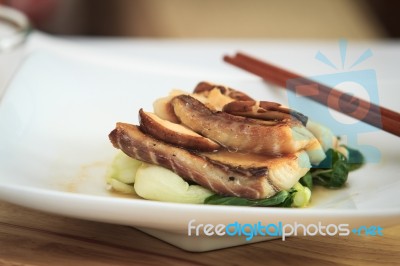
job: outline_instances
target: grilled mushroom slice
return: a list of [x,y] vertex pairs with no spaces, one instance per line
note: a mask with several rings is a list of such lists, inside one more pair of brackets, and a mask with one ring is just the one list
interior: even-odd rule
[[193,131],[187,128],[182,125],[173,123],[162,119],[152,113],[144,112],[143,109],[140,109],[139,114],[140,122],[140,126],[141,130],[148,134],[158,139],[171,144],[189,149],[201,151],[212,151],[216,150],[222,146],[213,141],[200,135]]
[[280,121],[292,119],[294,118],[299,120],[305,127],[307,123],[308,117],[298,112],[285,107],[278,103],[266,101],[235,101],[227,104],[223,107],[222,111],[235,115],[265,120],[276,120]]
[[166,120],[170,121],[174,123],[178,123],[179,121],[175,115],[171,106],[170,101],[173,98],[178,95],[185,94],[185,92],[178,90],[172,90],[168,96],[166,97],[160,98],[156,100],[153,104],[154,113],[159,117],[165,120]]
[[198,84],[195,88],[193,92],[197,94],[202,94],[206,95],[211,91],[215,89],[219,90],[222,94],[234,100],[243,100],[241,101],[253,100],[251,97],[240,91],[231,88],[226,86],[214,84],[212,83],[203,81]]

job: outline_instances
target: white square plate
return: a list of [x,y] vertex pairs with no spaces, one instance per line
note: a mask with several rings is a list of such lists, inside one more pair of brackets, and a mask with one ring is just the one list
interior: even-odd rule
[[[371,143],[382,152],[381,163],[368,164],[359,170],[351,173],[346,187],[339,190],[317,189],[314,194],[312,206],[304,209],[260,208],[164,203],[116,196],[106,190],[105,177],[106,169],[116,152],[107,138],[117,121],[137,123],[137,111],[142,107],[146,110],[151,110],[153,101],[176,87],[190,92],[199,81],[207,80],[244,90],[255,98],[279,101],[283,100],[258,78],[246,74],[234,76],[230,73],[218,73],[203,69],[171,67],[115,60],[97,55],[91,57],[89,53],[61,54],[40,51],[28,56],[10,84],[0,102],[0,199],[36,209],[73,217],[133,226],[184,249],[195,251],[205,251],[247,243],[243,237],[187,237],[188,221],[195,219],[197,224],[255,223],[259,221],[271,223],[346,223],[353,227],[369,224],[385,227],[398,223],[400,216],[399,180],[400,164],[400,139],[383,132],[374,132],[363,137],[364,143]],[[264,237],[252,239],[256,241],[268,240]]]

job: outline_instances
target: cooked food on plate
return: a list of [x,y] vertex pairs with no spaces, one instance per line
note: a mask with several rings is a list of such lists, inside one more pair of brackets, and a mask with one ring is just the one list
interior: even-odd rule
[[[256,101],[244,93],[228,87],[201,81],[191,93],[174,90],[168,96],[155,100],[153,113],[139,109],[140,124],[136,125],[124,122],[118,122],[115,129],[109,134],[109,138],[114,147],[121,150],[115,158],[107,175],[107,182],[110,189],[118,192],[131,194],[150,200],[173,202],[227,205],[260,206],[303,207],[310,203],[313,184],[337,189],[345,184],[349,171],[356,169],[362,164],[362,155],[357,151],[341,145],[338,139],[331,130],[309,119],[306,115],[277,103],[266,101]],[[349,155],[357,159],[358,164],[349,164]]]

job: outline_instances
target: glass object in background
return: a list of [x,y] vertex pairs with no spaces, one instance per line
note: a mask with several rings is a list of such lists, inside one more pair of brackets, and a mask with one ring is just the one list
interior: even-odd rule
[[0,5],[0,96],[1,96],[8,81],[21,59],[23,54],[23,45],[26,40],[30,30],[30,23],[26,16],[22,13],[14,9],[6,7]]

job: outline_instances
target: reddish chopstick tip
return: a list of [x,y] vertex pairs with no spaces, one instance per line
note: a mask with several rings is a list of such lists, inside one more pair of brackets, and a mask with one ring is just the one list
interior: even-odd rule
[[225,62],[229,62],[235,59],[233,57],[228,55],[224,55],[223,58],[223,59]]

